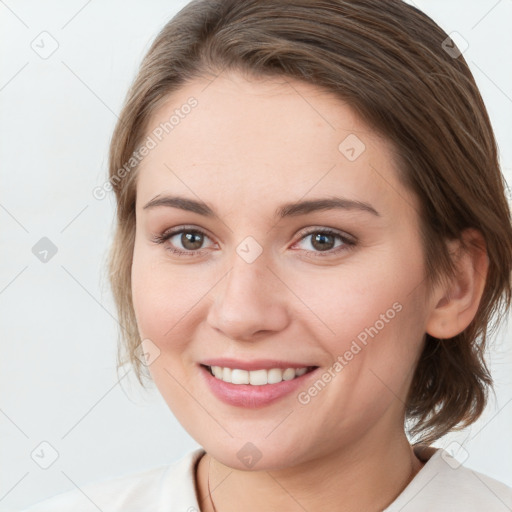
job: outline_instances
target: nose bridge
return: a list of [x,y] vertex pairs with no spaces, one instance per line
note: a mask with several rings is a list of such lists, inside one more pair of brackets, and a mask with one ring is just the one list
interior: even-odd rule
[[267,267],[268,263],[267,259],[263,254],[259,256],[252,261],[244,259],[244,256],[240,256],[237,249],[237,254],[234,255],[231,261],[231,268],[226,277],[226,282],[222,291],[221,304],[225,310],[235,306],[242,307],[247,307],[252,310],[262,308],[271,303],[275,283],[270,282],[274,277]]
[[248,339],[258,331],[269,331],[283,329],[287,322],[284,293],[278,293],[279,281],[268,267],[269,262],[266,254],[262,252],[254,258],[255,247],[251,245],[251,241],[247,241],[247,245],[243,241],[239,246],[230,263],[230,269],[225,277],[224,284],[219,287],[212,307],[208,316],[208,320],[212,327],[222,331],[228,336],[234,339]]
[[[264,249],[262,238],[265,235],[258,236],[259,241],[248,233],[247,226],[239,232],[241,233],[245,231],[246,235],[238,244],[233,247],[233,251],[229,260],[230,270],[226,278],[227,283],[224,289],[225,294],[230,296],[232,295],[236,296],[245,291],[249,294],[253,294],[257,296],[266,290],[273,289],[276,283],[272,282],[276,279],[267,267],[269,265],[273,265],[270,259],[271,249]],[[251,230],[254,231],[254,224]]]
[[228,275],[228,286],[235,294],[246,291],[248,295],[260,296],[268,298],[272,295],[271,291],[275,289],[275,277],[269,269],[267,265],[271,264],[267,256],[268,251],[257,255],[254,254],[254,248],[249,245],[249,249],[246,253],[242,252],[247,249],[247,243],[243,242],[237,248],[237,254],[233,256],[231,270]]

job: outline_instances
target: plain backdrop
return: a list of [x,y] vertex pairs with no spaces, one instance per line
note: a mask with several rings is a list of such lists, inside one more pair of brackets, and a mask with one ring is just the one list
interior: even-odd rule
[[[2,259],[0,269],[1,358],[0,435],[0,511],[12,511],[89,482],[132,473],[174,461],[198,446],[173,416],[155,388],[147,392],[141,391],[130,371],[119,383],[115,370],[116,315],[105,272],[106,256],[112,233],[114,209],[113,194],[100,201],[91,192],[107,178],[107,147],[120,107],[142,57],[159,30],[187,1],[70,0],[66,1],[2,0],[0,4],[0,238]],[[464,53],[486,102],[500,147],[501,160],[508,182],[512,184],[512,0],[415,0],[415,4],[435,19],[448,33],[457,32],[467,44]],[[445,437],[438,445],[446,447],[467,466],[512,485],[512,338],[510,324],[494,338],[491,366],[496,382],[496,400],[492,400],[481,419],[467,431]],[[34,254],[41,243],[50,251],[46,264]]]

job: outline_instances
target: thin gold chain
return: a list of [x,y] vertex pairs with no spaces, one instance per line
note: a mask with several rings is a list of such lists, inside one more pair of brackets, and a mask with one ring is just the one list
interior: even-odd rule
[[211,459],[211,455],[209,459],[208,479],[208,490],[210,499],[214,512],[218,512],[217,511],[214,504],[210,489],[210,473]]

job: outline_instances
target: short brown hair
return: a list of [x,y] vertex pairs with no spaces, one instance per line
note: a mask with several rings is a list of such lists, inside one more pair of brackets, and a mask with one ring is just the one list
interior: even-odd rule
[[512,231],[511,216],[505,192],[506,183],[499,166],[496,141],[484,103],[464,57],[445,51],[448,35],[424,13],[400,0],[193,0],[163,27],[146,55],[125,102],[111,142],[109,168],[110,182],[114,185],[117,203],[117,224],[109,259],[110,280],[121,325],[117,368],[131,362],[140,383],[143,366],[135,353],[140,344],[131,295],[131,268],[135,235],[135,206],[137,166],[121,181],[118,174],[142,141],[151,115],[171,93],[192,80],[230,70],[252,77],[288,77],[304,81],[333,93],[352,107],[365,122],[388,140],[398,155],[400,180],[420,199],[421,234],[425,258],[425,277],[428,291],[443,278],[453,275],[454,267],[445,241],[460,238],[465,228],[475,228],[483,234],[490,263],[484,290],[475,318],[465,330],[450,340],[439,340],[428,334],[410,388],[405,411],[410,433],[428,444],[452,430],[463,428],[476,420],[484,409],[492,382],[483,354],[491,328],[499,326],[500,314],[511,306]]

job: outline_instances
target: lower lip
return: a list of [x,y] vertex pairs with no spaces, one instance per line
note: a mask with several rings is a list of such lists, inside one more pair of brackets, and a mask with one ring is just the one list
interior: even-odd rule
[[200,369],[210,389],[217,398],[227,404],[239,407],[250,408],[258,408],[266,406],[295,391],[305,383],[319,368],[317,368],[301,376],[288,381],[284,380],[278,383],[262,385],[237,384],[227,383],[222,380],[215,377],[210,373],[209,369],[201,365]]

